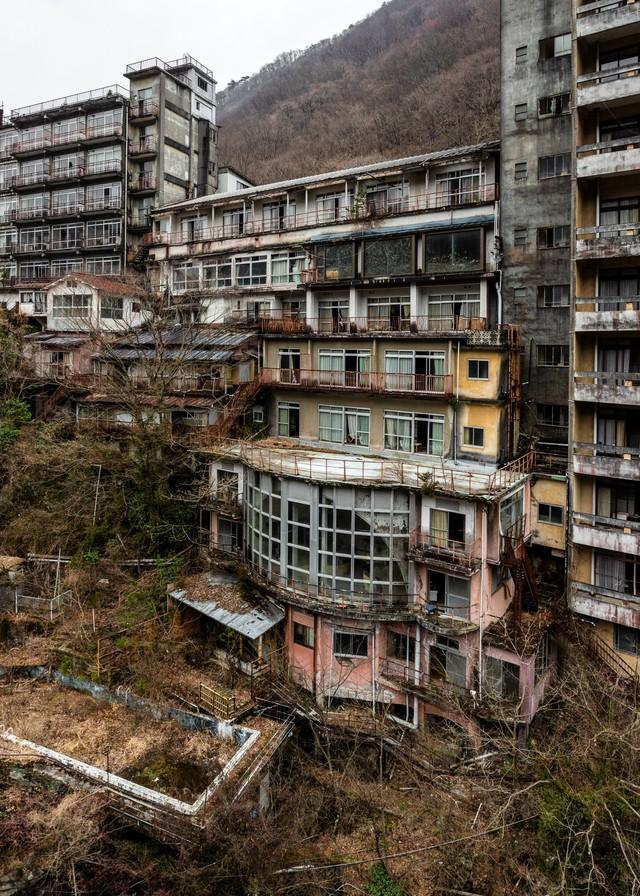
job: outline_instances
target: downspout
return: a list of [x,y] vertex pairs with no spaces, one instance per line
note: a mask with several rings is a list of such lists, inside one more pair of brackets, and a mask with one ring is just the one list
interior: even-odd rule
[[483,696],[484,661],[483,652],[485,585],[485,573],[487,558],[487,507],[483,503],[482,508],[481,543],[481,560],[480,583],[480,604],[479,637],[478,672],[478,691],[479,699],[482,700]]
[[[419,622],[416,622],[415,654],[414,663],[415,672],[414,681],[415,686],[419,685],[420,679],[421,653],[421,628]],[[417,694],[414,697],[414,728],[418,729],[419,725],[418,715],[419,717],[419,700]]]
[[123,258],[123,273],[126,274],[127,268],[128,242],[128,229],[127,225],[129,220],[128,207],[128,187],[129,165],[129,146],[128,117],[129,99],[127,103],[123,103],[123,111],[125,122],[124,126],[123,167],[123,182],[124,186],[123,209],[123,216],[122,220],[123,228],[124,247]]
[[372,658],[371,681],[372,705],[372,715],[375,719],[376,713],[376,678],[375,674],[376,662],[376,637],[377,627],[375,624],[373,628],[372,649]]
[[456,374],[456,400],[453,411],[453,430],[454,462],[457,462],[457,450],[458,440],[457,419],[459,398],[460,378],[460,343],[458,340],[457,347]]

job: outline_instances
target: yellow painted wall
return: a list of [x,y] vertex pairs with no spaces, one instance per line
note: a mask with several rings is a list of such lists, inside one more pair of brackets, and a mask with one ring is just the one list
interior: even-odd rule
[[[567,498],[567,485],[566,480],[535,478],[532,489],[532,527],[534,531],[533,542],[555,549],[566,550]],[[558,525],[541,522],[538,517],[538,507],[540,503],[555,505],[562,507],[564,512],[562,525]]]

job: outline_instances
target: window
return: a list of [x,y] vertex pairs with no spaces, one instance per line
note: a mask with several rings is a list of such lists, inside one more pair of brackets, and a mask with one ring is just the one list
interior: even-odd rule
[[319,371],[319,383],[330,386],[369,387],[371,383],[370,369],[371,365],[370,351],[352,350],[338,350],[321,350],[318,355]]
[[568,427],[568,407],[563,405],[543,404],[538,404],[537,409],[538,421],[540,425],[564,428]]
[[515,54],[515,58],[516,64],[521,64],[526,62],[528,58],[528,47],[525,45],[516,48]]
[[354,194],[341,191],[332,193],[323,194],[316,196],[316,211],[318,223],[336,221],[346,216],[346,211],[351,206]]
[[571,174],[571,153],[564,153],[556,155],[540,157],[538,161],[538,175],[539,179],[548,179]]
[[53,249],[72,249],[79,248],[83,245],[84,235],[84,224],[65,224],[63,225],[57,225],[52,228],[52,239],[51,244]]
[[96,174],[119,171],[121,167],[121,150],[119,146],[114,146],[88,150],[86,174]]
[[314,648],[314,631],[312,627],[298,622],[294,622],[293,629],[293,643],[310,648]]
[[489,360],[469,359],[468,362],[468,379],[489,380]]
[[538,503],[538,521],[544,523],[556,525],[562,525],[564,521],[564,508],[561,506],[542,503]]
[[410,296],[401,296],[369,298],[367,306],[367,317],[369,331],[405,331],[410,329]]
[[355,274],[355,259],[354,244],[351,242],[317,247],[315,260],[319,280],[338,280],[351,279]]
[[334,634],[334,656],[355,657],[368,657],[368,635],[350,632],[342,632],[336,631]]
[[180,292],[191,289],[198,289],[200,284],[200,271],[199,267],[190,263],[187,263],[173,269],[173,288],[174,292]]
[[323,441],[367,447],[369,443],[370,419],[370,410],[345,407],[318,406],[318,439]]
[[636,656],[640,656],[640,630],[620,625],[615,625],[614,630],[614,641],[616,650]]
[[463,427],[463,441],[465,446],[470,447],[484,447],[484,429],[477,427]]
[[407,664],[414,663],[416,644],[415,638],[390,630],[387,634],[387,655],[395,659],[403,661]]
[[438,234],[428,234],[426,242],[427,248],[427,268],[430,273],[445,273],[461,271],[472,271],[481,270],[483,266],[483,255],[481,247],[481,230],[469,230]]
[[462,287],[460,292],[429,294],[427,298],[428,306],[428,325],[430,330],[444,331],[466,329],[471,328],[474,320],[479,320],[481,316],[480,294],[476,291],[464,292]]
[[217,258],[203,263],[203,288],[208,289],[215,289],[229,287],[232,285],[232,262],[230,258]]
[[543,61],[564,56],[571,54],[571,33],[565,33],[551,37],[540,41],[540,60]]
[[274,253],[271,257],[271,280],[272,284],[285,284],[290,283],[299,284],[301,281],[301,272],[306,268],[306,256],[303,249],[280,253]]
[[264,412],[263,408],[255,407],[252,410],[252,419],[254,423],[264,423]]
[[287,507],[287,580],[294,583],[308,583],[310,570],[311,518],[311,508],[308,503],[289,500]]
[[279,402],[277,408],[277,432],[278,436],[294,438],[299,437],[300,427],[300,408],[299,404],[284,402]]
[[86,200],[86,209],[89,211],[93,210],[114,209],[120,208],[121,202],[121,184],[118,182],[99,185],[91,185],[87,187]]
[[564,344],[557,344],[553,345],[538,345],[537,358],[537,365],[543,367],[564,367],[568,366],[569,360],[569,346]]
[[46,314],[46,299],[47,295],[46,292],[39,290],[33,291],[20,291],[20,304],[24,303],[33,304],[34,314]]
[[626,197],[621,199],[602,200],[600,207],[600,214],[599,223],[603,226],[612,225],[637,224],[640,220],[640,198],[636,197]]
[[558,116],[570,113],[570,105],[571,97],[570,93],[564,93],[562,94],[549,96],[540,98],[538,102],[538,117],[547,117]]
[[76,213],[83,210],[83,205],[84,191],[80,188],[75,189],[52,192],[51,196],[52,206],[52,212],[62,214]]
[[427,391],[441,393],[445,392],[445,352],[435,351],[385,351],[384,364],[384,389]]
[[474,202],[480,199],[481,172],[479,167],[473,167],[440,173],[436,175],[436,205],[441,206],[457,206],[469,202]]
[[390,450],[421,453],[442,456],[444,448],[444,416],[429,414],[414,414],[407,412],[384,411],[384,447]]
[[235,258],[235,265],[236,281],[238,286],[242,286],[263,285],[267,283],[267,255],[256,255],[254,256],[243,256]]
[[103,295],[101,301],[100,316],[104,319],[123,319],[124,298],[107,295]]
[[526,304],[527,298],[527,289],[524,287],[515,287],[513,291],[514,305],[521,305]]
[[110,256],[86,258],[85,269],[87,273],[92,273],[104,275],[116,275],[121,273],[121,259],[110,254]]
[[640,596],[640,557],[596,551],[595,556],[595,583],[598,587],[636,597]]
[[39,251],[48,249],[49,243],[49,227],[39,228],[25,228],[20,230],[20,249],[23,251]]
[[487,656],[485,662],[485,685],[493,697],[509,700],[518,700],[520,691],[520,667],[503,659]]
[[121,234],[121,220],[110,220],[108,221],[101,221],[89,222],[87,225],[87,246],[92,247],[115,246],[119,245]]
[[121,133],[122,129],[122,111],[120,109],[90,114],[87,117],[87,136],[92,137],[108,135],[114,133]]
[[414,271],[413,256],[413,237],[402,237],[402,238],[367,240],[364,247],[364,277],[387,277],[411,275]]
[[538,228],[537,233],[537,245],[538,249],[550,249],[566,247],[569,245],[570,235],[570,228],[567,224],[558,226]]
[[205,92],[207,92],[208,88],[208,84],[207,84],[206,80],[198,76],[197,79],[197,84],[200,89]]
[[429,667],[430,677],[437,680],[445,681],[455,687],[466,688],[466,678],[467,658],[460,652],[459,641],[455,639],[439,635],[436,639],[436,643],[429,648]]
[[524,490],[521,488],[501,501],[499,510],[500,530],[501,534],[505,535],[512,538],[522,536],[524,532],[525,517],[524,504]]
[[528,164],[525,160],[520,162],[516,162],[514,168],[514,177],[516,181],[526,181],[528,174]]
[[54,318],[87,318],[90,316],[92,297],[90,294],[60,294],[53,296],[52,314]]
[[551,659],[551,640],[547,631],[545,632],[539,644],[535,659],[535,680],[536,684],[549,668]]
[[522,121],[527,119],[528,113],[528,103],[524,103],[516,104],[514,114],[515,121]]
[[514,228],[514,234],[513,241],[514,247],[525,247],[527,244],[527,228]]
[[60,276],[68,273],[79,272],[83,270],[83,264],[82,259],[74,258],[64,258],[51,261],[51,276]]
[[551,307],[568,307],[569,303],[569,295],[570,289],[569,284],[556,284],[552,285],[546,285],[539,287],[538,295],[540,307],[550,308]]

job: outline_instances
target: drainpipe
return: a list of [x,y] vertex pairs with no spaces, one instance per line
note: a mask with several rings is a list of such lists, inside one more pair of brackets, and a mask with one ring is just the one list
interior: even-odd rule
[[123,232],[122,237],[124,245],[123,260],[123,273],[126,273],[127,267],[128,241],[128,229],[127,224],[129,223],[128,202],[129,149],[129,136],[128,115],[129,102],[123,104],[124,126],[124,143],[122,149],[123,181],[123,207],[122,228]]
[[377,627],[374,623],[372,642],[372,660],[371,679],[372,701],[372,715],[375,719],[376,713],[376,677],[375,673],[376,663],[376,637]]
[[[416,622],[415,654],[414,663],[415,672],[414,683],[419,686],[420,680],[421,654],[421,628],[419,622]],[[419,703],[418,695],[414,695],[414,727],[418,729]]]
[[457,420],[459,396],[460,380],[460,343],[458,340],[457,347],[456,374],[456,403],[453,414],[453,430],[454,462],[457,462],[457,447],[458,441]]
[[484,624],[485,573],[487,558],[487,507],[483,503],[482,508],[481,541],[481,560],[480,583],[480,611],[479,630],[478,683],[478,691],[479,699],[482,700],[483,696],[483,687],[484,667],[483,646]]

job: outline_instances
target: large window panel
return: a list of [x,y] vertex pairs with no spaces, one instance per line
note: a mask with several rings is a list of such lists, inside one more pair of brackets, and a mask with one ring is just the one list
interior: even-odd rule
[[427,270],[432,273],[464,272],[481,270],[483,265],[482,261],[481,230],[466,230],[460,231],[431,234],[427,234]]
[[365,243],[364,256],[364,277],[383,277],[406,276],[410,275],[414,272],[413,253],[413,238],[409,236],[399,238],[370,240]]

